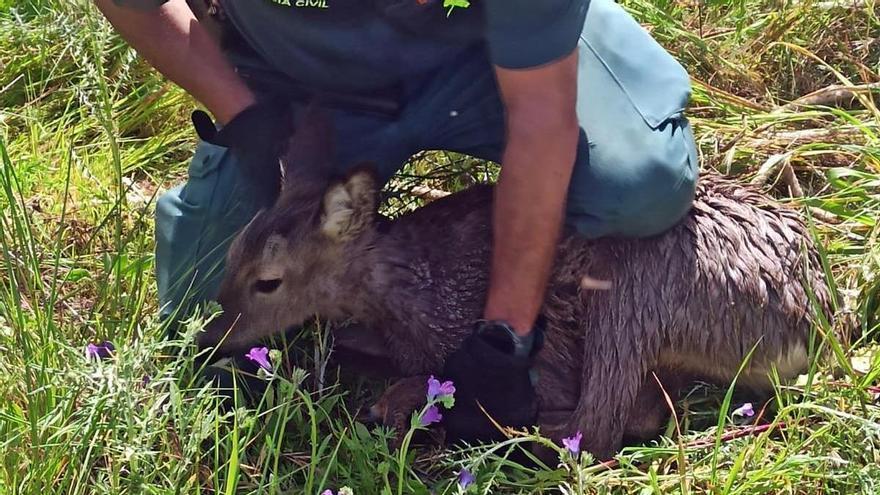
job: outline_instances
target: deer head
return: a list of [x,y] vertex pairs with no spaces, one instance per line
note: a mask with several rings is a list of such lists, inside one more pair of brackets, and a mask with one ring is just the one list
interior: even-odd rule
[[332,319],[343,317],[360,298],[351,281],[366,267],[361,251],[368,250],[373,236],[377,204],[377,179],[370,165],[355,166],[346,176],[333,180],[329,172],[334,170],[332,140],[333,127],[317,109],[308,109],[301,120],[282,160],[283,182],[279,198],[271,209],[259,212],[234,240],[227,255],[226,269],[218,300],[224,311],[199,337],[200,347],[214,346],[221,353],[229,353],[303,322],[316,314]]

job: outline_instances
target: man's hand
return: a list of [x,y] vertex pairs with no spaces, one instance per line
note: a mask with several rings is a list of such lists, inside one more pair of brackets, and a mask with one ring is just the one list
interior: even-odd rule
[[465,340],[460,348],[448,358],[442,376],[453,381],[456,387],[455,405],[444,414],[444,421],[448,442],[464,441],[470,443],[489,440],[500,440],[504,437],[486,414],[500,425],[518,428],[528,427],[536,423],[537,405],[529,371],[534,354],[540,349],[544,331],[540,324],[526,337],[520,337],[507,325],[502,322],[483,322],[477,324],[473,333]]

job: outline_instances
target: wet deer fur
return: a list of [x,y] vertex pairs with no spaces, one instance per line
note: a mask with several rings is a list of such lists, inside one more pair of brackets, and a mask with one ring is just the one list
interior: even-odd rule
[[[774,368],[782,379],[792,378],[805,369],[813,309],[805,284],[812,289],[817,307],[828,315],[830,296],[811,237],[795,210],[782,206],[754,189],[706,172],[701,179],[692,209],[678,225],[660,236],[642,239],[607,238],[591,240],[563,234],[542,310],[547,319],[546,343],[534,362],[538,373],[539,427],[555,440],[581,430],[585,448],[601,458],[614,454],[626,432],[634,430],[650,408],[662,403],[652,372],[669,377],[667,391],[674,399],[680,385],[695,377],[728,385],[751,350],[755,350],[737,384],[765,392],[772,387],[768,375]],[[329,321],[354,320],[379,333],[395,366],[405,375],[438,374],[447,355],[456,348],[482,313],[488,282],[491,241],[492,186],[482,185],[451,195],[389,222],[377,215],[377,183],[371,172],[359,167],[340,180],[330,181],[320,171],[333,170],[329,125],[319,119],[299,129],[282,164],[285,184],[274,208],[259,213],[232,243],[219,299],[224,312],[199,339],[202,346],[217,345],[223,350],[237,349],[319,314]],[[584,283],[584,278],[611,282],[607,289],[597,290]]]

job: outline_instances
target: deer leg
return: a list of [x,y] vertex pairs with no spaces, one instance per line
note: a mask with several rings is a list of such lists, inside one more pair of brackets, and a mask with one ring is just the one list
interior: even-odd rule
[[667,422],[671,412],[667,401],[663,393],[665,391],[671,401],[677,401],[682,387],[690,381],[688,377],[681,373],[663,369],[659,369],[655,372],[648,372],[640,388],[627,423],[624,435],[627,440],[640,441],[645,441],[656,437]]
[[627,369],[621,366],[603,366],[599,362],[591,371],[582,384],[582,396],[570,424],[568,436],[572,435],[579,431],[583,434],[583,449],[590,452],[599,460],[609,459],[621,448],[625,430],[642,383],[643,371],[636,369]]
[[374,404],[358,419],[364,422],[373,423],[378,422],[395,430],[395,434],[390,446],[394,449],[400,446],[401,442],[409,428],[411,415],[427,404],[426,387],[428,376],[420,375],[400,379],[388,387]]
[[[538,417],[538,425],[541,435],[552,439],[558,442],[564,437],[574,412],[573,408],[568,410],[539,410]],[[558,461],[557,452],[552,449],[538,443],[531,445],[531,450],[534,455],[548,466],[554,466]]]
[[333,338],[333,360],[346,368],[371,377],[380,378],[388,378],[400,375],[400,370],[396,367],[382,335],[378,331],[355,322],[354,324],[334,328],[332,332]]
[[[659,434],[670,416],[669,406],[662,392],[666,391],[672,401],[676,401],[683,386],[690,382],[689,378],[683,374],[661,369],[656,371],[657,380],[650,371],[639,388],[626,422],[622,439],[640,442],[650,440]],[[570,424],[577,411],[571,410],[539,411],[538,423],[541,433],[556,440],[572,435]],[[531,449],[535,455],[550,466],[556,462],[555,452],[538,444]],[[609,410],[604,414],[613,414]],[[615,446],[610,449],[615,450],[619,446]],[[658,385],[657,378],[662,386]]]
[[621,447],[624,434],[649,368],[656,355],[654,341],[649,336],[657,333],[647,331],[636,324],[629,324],[625,330],[620,328],[620,321],[606,321],[594,327],[587,329],[582,370],[580,380],[580,395],[572,416],[564,428],[549,432],[551,439],[557,441],[580,432],[583,436],[581,448],[593,454],[597,459],[604,460],[612,457]]

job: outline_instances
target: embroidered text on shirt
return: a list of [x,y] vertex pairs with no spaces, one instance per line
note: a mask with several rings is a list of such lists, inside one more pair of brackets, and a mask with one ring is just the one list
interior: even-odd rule
[[270,0],[274,3],[279,5],[291,7],[319,8],[324,9],[329,8],[329,5],[327,4],[327,0]]

